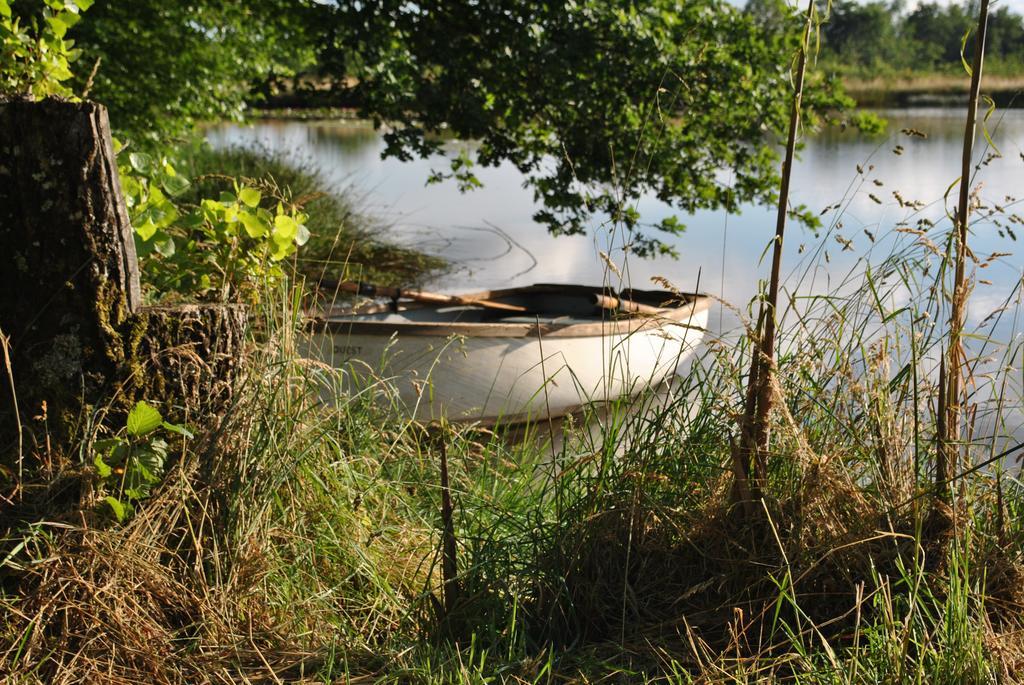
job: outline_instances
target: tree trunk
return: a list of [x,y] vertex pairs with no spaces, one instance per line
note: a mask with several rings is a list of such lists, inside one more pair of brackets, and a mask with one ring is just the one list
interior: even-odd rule
[[[17,412],[10,395],[4,394],[3,425],[8,427],[19,418],[24,426],[64,434],[85,418],[79,409],[97,399],[124,362],[121,340],[127,323],[142,306],[134,241],[122,198],[105,108],[91,103],[48,102],[13,101],[0,104],[0,258],[6,262],[0,272],[0,327],[9,341],[11,369],[18,400]],[[47,421],[31,420],[33,416],[47,416]]]
[[145,334],[131,357],[131,379],[126,390],[133,403],[136,398],[162,403],[165,415],[193,426],[202,425],[212,415],[230,404],[244,348],[247,314],[245,306],[222,304],[187,304],[183,305],[143,307],[138,318],[144,322]]
[[230,382],[242,348],[245,314],[240,307],[213,305],[143,308],[134,238],[121,192],[106,110],[101,105],[52,100],[0,102],[0,339],[5,354],[0,359],[0,421],[0,456],[16,452],[19,467],[26,452],[37,451],[84,435],[84,429],[98,420],[115,422],[138,399],[147,399],[179,419],[230,396]]

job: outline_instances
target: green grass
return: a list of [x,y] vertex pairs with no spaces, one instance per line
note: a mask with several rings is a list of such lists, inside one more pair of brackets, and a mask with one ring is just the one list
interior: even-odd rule
[[[1005,519],[998,523],[995,473],[982,471],[965,479],[953,531],[928,518],[926,500],[901,507],[926,485],[927,474],[913,478],[912,423],[903,416],[912,390],[909,373],[895,381],[877,355],[850,369],[857,347],[909,344],[897,323],[867,339],[866,290],[803,308],[803,321],[819,316],[805,345],[780,359],[786,408],[776,416],[772,477],[762,519],[746,520],[729,503],[729,417],[742,396],[745,347],[713,343],[663,408],[616,407],[598,434],[576,429],[554,456],[543,441],[510,441],[491,431],[455,426],[424,427],[402,420],[373,399],[387,388],[373,384],[327,408],[318,403],[323,368],[297,357],[295,319],[286,293],[269,294],[263,318],[273,324],[219,436],[193,443],[156,496],[123,528],[86,509],[66,527],[41,522],[13,558],[22,569],[16,588],[5,595],[8,649],[0,653],[0,668],[31,683],[64,677],[192,683],[266,678],[401,683],[568,682],[672,683],[777,680],[812,683],[897,682],[991,682],[1019,676],[1022,509],[1024,489],[1006,473],[998,480]],[[446,613],[441,606],[438,440],[446,443],[456,507],[460,601]],[[825,337],[837,324],[863,334]]]

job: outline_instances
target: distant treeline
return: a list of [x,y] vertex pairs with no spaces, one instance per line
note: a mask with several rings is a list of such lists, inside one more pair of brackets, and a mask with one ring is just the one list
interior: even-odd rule
[[[832,70],[862,75],[884,74],[889,71],[944,71],[961,68],[961,51],[971,60],[979,4],[975,1],[946,5],[928,1],[908,10],[904,2],[876,0],[864,3],[853,0],[833,0],[826,23],[822,24],[820,61]],[[1024,63],[1024,17],[1004,6],[990,10],[986,53],[988,66],[1004,73],[1020,69]],[[749,0],[746,10],[765,22],[777,22],[791,15],[786,5],[775,0]],[[966,45],[964,39],[970,30]]]

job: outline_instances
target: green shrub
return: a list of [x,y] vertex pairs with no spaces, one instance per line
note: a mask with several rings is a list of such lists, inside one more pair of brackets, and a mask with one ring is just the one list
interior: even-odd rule
[[39,98],[50,96],[71,97],[73,92],[63,83],[72,77],[70,65],[81,53],[73,47],[73,41],[65,39],[66,31],[79,21],[81,12],[93,5],[93,0],[46,0],[40,17],[32,17],[26,22],[12,13],[13,0],[0,0],[0,92],[0,96],[25,96]]
[[195,203],[201,196],[213,196],[230,187],[233,178],[254,182],[268,182],[281,194],[294,199],[308,216],[306,223],[311,236],[295,260],[297,272],[311,282],[317,282],[322,278],[352,278],[366,281],[400,285],[418,283],[445,268],[444,260],[387,241],[389,225],[359,208],[361,196],[355,187],[333,188],[325,182],[315,167],[308,163],[297,162],[269,150],[242,148],[215,149],[200,141],[193,141],[178,149],[176,156],[178,166],[193,179],[193,187],[182,196],[183,200]]

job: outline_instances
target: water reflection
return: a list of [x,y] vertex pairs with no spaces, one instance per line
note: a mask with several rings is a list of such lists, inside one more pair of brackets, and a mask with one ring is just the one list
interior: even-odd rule
[[[629,239],[613,227],[595,224],[590,235],[553,238],[530,218],[537,207],[519,172],[510,163],[478,171],[484,188],[463,195],[452,182],[426,186],[430,170],[444,166],[441,158],[403,162],[379,157],[384,148],[380,135],[364,122],[294,122],[264,121],[247,126],[223,125],[209,129],[208,138],[214,146],[259,145],[314,164],[338,189],[353,185],[365,195],[366,209],[386,219],[393,227],[392,239],[443,256],[460,267],[437,284],[426,284],[449,292],[524,285],[537,282],[602,283],[649,287],[651,276],[663,276],[681,289],[709,291],[742,308],[751,300],[768,266],[761,261],[774,230],[774,209],[747,205],[740,214],[706,211],[682,218],[689,230],[672,240],[682,259],[637,260],[622,249]],[[880,111],[889,121],[889,134],[876,138],[832,129],[808,139],[794,170],[792,202],[819,212],[825,227],[815,232],[793,225],[787,238],[783,272],[788,274],[783,296],[791,302],[865,289],[865,263],[876,265],[872,276],[882,282],[879,265],[894,255],[928,256],[919,236],[911,232],[927,222],[948,226],[947,213],[956,202],[964,112],[950,108]],[[1000,345],[971,344],[988,358],[980,372],[1017,358],[1014,298],[1024,264],[1016,250],[1017,220],[987,218],[983,208],[974,215],[971,240],[979,280],[970,302],[969,324],[999,339]],[[982,208],[999,206],[1015,213],[1024,180],[1024,110],[1004,110],[992,115],[985,125],[1001,156],[997,156],[979,129],[973,182]],[[917,273],[888,273],[888,288],[880,308],[890,312],[914,303],[909,298],[923,289],[903,285],[899,280],[934,278],[921,261]],[[739,319],[729,308],[712,314],[710,336],[734,335]],[[674,211],[651,195],[637,205],[645,220],[653,224]],[[1003,410],[1008,432],[1018,433],[1024,414]],[[995,413],[979,416],[978,432],[995,430]],[[609,254],[621,270],[622,278],[610,271],[601,253]],[[998,395],[998,388],[979,387],[977,396]],[[997,321],[990,317],[1009,303],[1012,307]],[[1020,397],[1022,388],[1012,386],[1006,396]],[[992,253],[1008,253],[981,266]],[[1021,386],[1018,372],[1010,376],[1013,386]],[[450,151],[466,144],[451,141]]]
[[[246,126],[224,125],[208,131],[213,145],[260,145],[313,163],[337,187],[355,186],[365,192],[369,208],[393,223],[394,239],[444,256],[463,267],[438,285],[449,290],[506,287],[544,281],[587,283],[615,280],[599,253],[609,253],[623,270],[625,284],[645,288],[652,276],[663,276],[685,290],[700,287],[734,303],[745,303],[754,295],[762,269],[757,268],[774,228],[772,209],[747,205],[738,216],[708,210],[684,218],[689,230],[672,241],[683,258],[631,259],[622,249],[627,238],[610,226],[595,226],[591,235],[553,238],[530,218],[537,207],[519,172],[510,164],[479,171],[484,188],[462,195],[453,183],[425,186],[430,171],[443,165],[441,158],[404,162],[380,159],[384,146],[379,134],[366,122],[264,122]],[[793,201],[821,213],[834,230],[815,234],[794,226],[788,240],[785,264],[794,275],[814,276],[802,286],[822,293],[852,272],[859,259],[872,254],[875,258],[906,243],[886,234],[903,221],[914,227],[919,219],[941,222],[949,203],[942,198],[959,173],[962,113],[956,109],[882,111],[889,120],[889,135],[877,139],[832,129],[809,139],[794,170]],[[1010,110],[993,115],[987,127],[1003,155],[978,170],[982,201],[1003,205],[1024,186],[1024,160],[1020,156],[1024,134],[1024,110]],[[990,267],[985,276],[993,285],[980,284],[971,316],[977,321],[987,315],[986,305],[1003,299],[1020,274],[1021,261],[1014,255]],[[993,223],[976,221],[972,241],[976,253],[1013,252],[1014,242]],[[645,219],[655,223],[673,211],[653,196],[642,198],[638,207]],[[990,152],[979,132],[979,163]],[[818,259],[813,269],[799,269],[810,253]],[[927,138],[903,134],[900,129],[920,130]],[[923,202],[920,210],[901,205],[895,190],[904,203]]]

